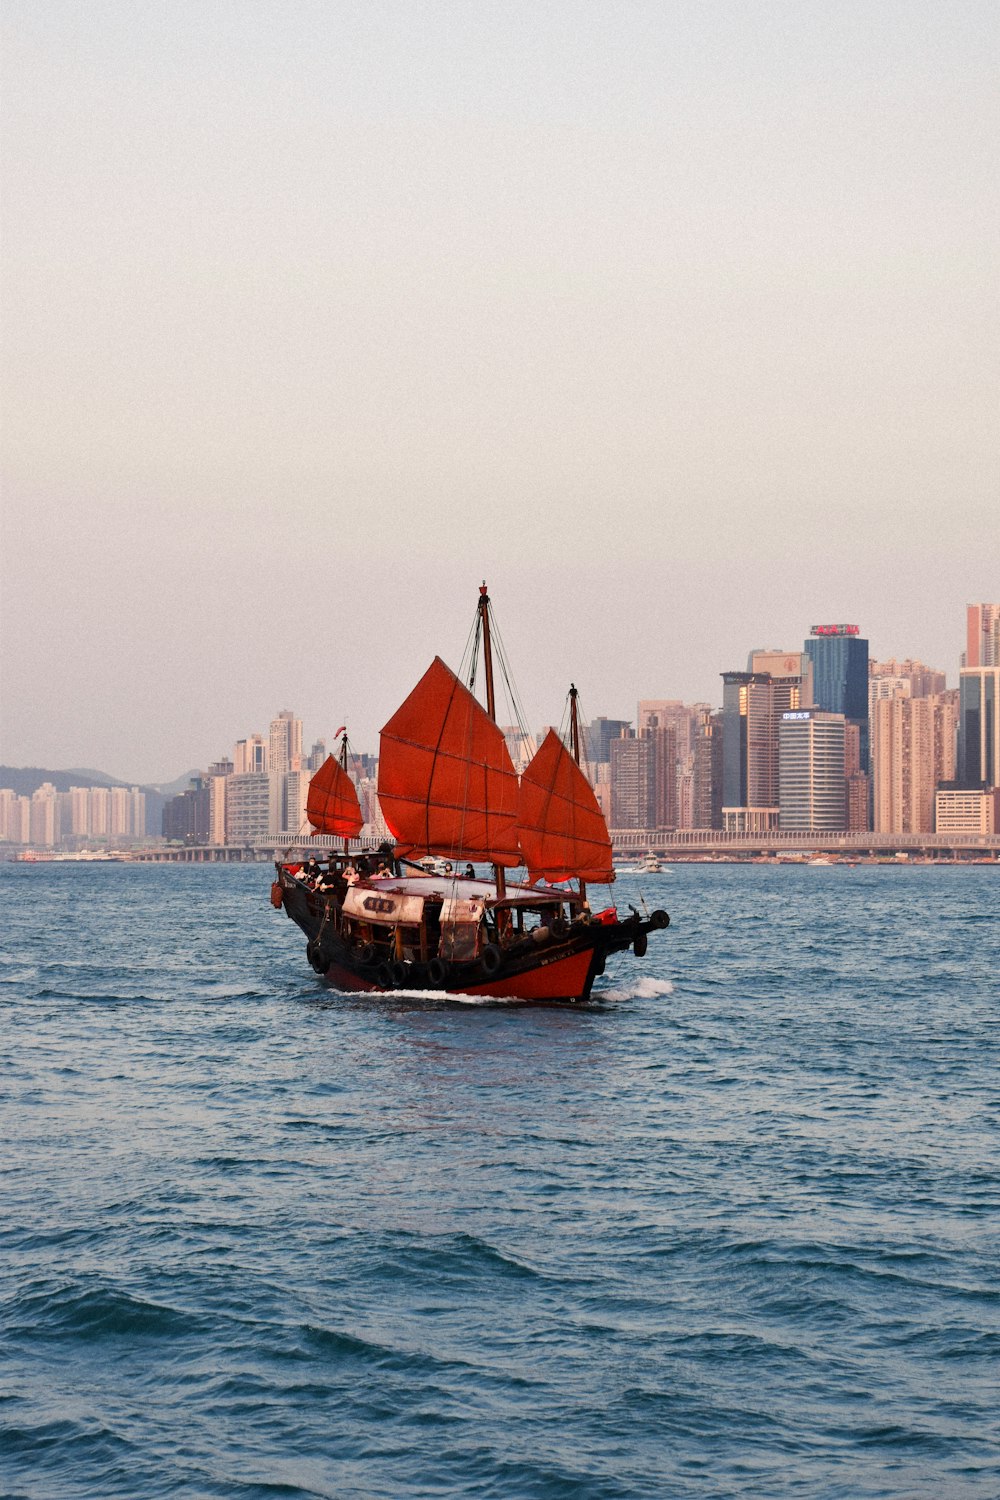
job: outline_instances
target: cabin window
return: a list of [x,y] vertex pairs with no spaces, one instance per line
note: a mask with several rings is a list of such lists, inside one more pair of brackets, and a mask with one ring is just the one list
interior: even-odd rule
[[396,928],[395,949],[398,957],[408,961],[415,961],[421,959],[420,934],[419,926],[400,925]]
[[444,959],[455,962],[468,962],[477,958],[480,950],[482,925],[478,918],[474,921],[446,920],[441,923],[440,956]]

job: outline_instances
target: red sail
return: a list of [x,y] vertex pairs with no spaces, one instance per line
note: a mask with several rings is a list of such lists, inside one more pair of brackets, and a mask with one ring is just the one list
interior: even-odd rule
[[516,832],[518,782],[503,734],[456,675],[437,657],[415,688],[381,731],[378,790],[382,813],[403,854],[423,853],[516,866],[520,863]]
[[333,756],[329,756],[312,778],[308,787],[306,814],[314,832],[349,837],[358,836],[364,823],[354,784]]
[[614,879],[611,844],[606,823],[593,791],[585,777],[555,732],[551,729],[521,777],[518,807],[518,832],[525,863],[532,877],[556,881],[573,877],[597,883],[611,883]]

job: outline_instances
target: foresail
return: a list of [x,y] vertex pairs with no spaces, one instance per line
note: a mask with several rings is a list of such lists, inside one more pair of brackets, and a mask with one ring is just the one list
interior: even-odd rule
[[555,881],[572,878],[605,884],[614,881],[611,843],[606,823],[590,784],[555,732],[551,729],[521,777],[518,807],[518,835],[524,861],[532,877]]
[[357,836],[361,831],[363,819],[355,787],[347,773],[331,755],[326,760],[312,778],[308,788],[306,814],[314,832],[347,837]]
[[471,693],[438,656],[415,688],[381,731],[378,794],[383,816],[402,854],[432,854],[454,859],[480,860],[513,867],[520,863],[516,831],[518,796],[517,777],[502,733]]

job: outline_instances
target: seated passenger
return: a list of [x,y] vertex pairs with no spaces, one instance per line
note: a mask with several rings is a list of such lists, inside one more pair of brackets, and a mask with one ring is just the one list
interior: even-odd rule
[[467,862],[464,873],[464,877],[468,879],[476,879],[476,873],[473,864]]
[[351,862],[344,868],[343,877],[348,886],[354,886],[359,882],[360,878],[359,872]]
[[377,871],[377,878],[382,879],[393,878],[393,871],[383,862],[379,867]]

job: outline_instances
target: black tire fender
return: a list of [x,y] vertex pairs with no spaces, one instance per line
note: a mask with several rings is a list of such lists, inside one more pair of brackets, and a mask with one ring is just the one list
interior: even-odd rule
[[666,929],[670,924],[670,918],[668,913],[662,909],[657,909],[652,912],[650,916],[650,924],[652,929]]
[[435,957],[430,960],[427,971],[429,983],[438,988],[442,988],[447,982],[450,972],[450,966],[447,961],[439,957]]
[[645,931],[640,930],[636,934],[633,941],[633,952],[637,958],[641,958],[645,956],[648,944],[647,935]]
[[496,974],[502,966],[503,960],[503,955],[499,947],[495,944],[490,943],[484,949],[481,955],[481,963],[484,970],[488,975]]
[[367,966],[371,964],[376,960],[377,952],[375,945],[369,942],[362,945],[358,953],[358,962],[363,965]]
[[383,989],[392,989],[392,977],[388,963],[382,962],[375,971],[375,980],[379,987]]
[[307,945],[307,958],[311,966],[317,974],[321,974],[325,971],[326,965],[323,959],[320,951],[318,945],[311,942]]
[[401,960],[396,960],[390,966],[391,981],[394,988],[399,989],[408,987],[411,971],[411,966]]
[[549,925],[552,935],[557,938],[563,938],[569,933],[569,924],[564,917],[559,916],[554,918]]

